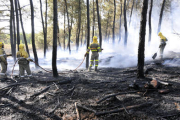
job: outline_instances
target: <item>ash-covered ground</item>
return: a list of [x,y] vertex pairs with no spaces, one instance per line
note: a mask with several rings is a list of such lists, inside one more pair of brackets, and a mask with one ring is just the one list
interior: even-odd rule
[[[33,70],[33,78],[27,78],[23,79],[15,78],[17,83],[8,76],[8,80],[1,79],[0,86],[0,119],[5,120],[15,120],[19,119],[26,120],[56,120],[60,119],[67,120],[73,120],[77,119],[77,112],[74,104],[77,103],[78,113],[82,120],[126,120],[138,120],[142,119],[152,120],[156,119],[163,120],[167,119],[170,120],[180,119],[179,111],[180,97],[180,68],[178,65],[180,53],[171,52],[164,60],[152,60],[146,61],[145,68],[145,79],[139,79],[136,77],[137,71],[136,67],[118,68],[100,67],[98,72],[89,72],[85,69],[79,69],[76,71],[67,70],[65,71],[61,71],[58,78],[53,78],[51,73],[44,72],[41,69]],[[160,84],[154,87],[150,86],[149,85],[153,79],[169,84]],[[114,96],[108,98],[101,102],[97,102],[106,96],[118,93]],[[108,57],[105,62],[110,61],[112,57]],[[160,90],[166,90],[163,94]]]

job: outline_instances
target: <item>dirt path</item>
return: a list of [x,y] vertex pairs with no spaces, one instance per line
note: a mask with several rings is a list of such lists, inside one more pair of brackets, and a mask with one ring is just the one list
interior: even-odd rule
[[[97,72],[88,72],[85,70],[79,70],[76,72],[68,71],[68,74],[63,74],[58,77],[60,78],[53,78],[51,74],[40,71],[34,74],[34,78],[29,79],[27,78],[23,80],[17,79],[19,85],[15,85],[15,82],[11,80],[1,80],[0,85],[1,88],[6,86],[10,86],[0,90],[0,119],[3,120],[14,120],[18,119],[29,120],[45,120],[43,119],[52,120],[60,119],[69,120],[75,120],[77,116],[75,106],[75,102],[79,105],[78,108],[79,113],[82,120],[119,120],[130,119],[134,120],[139,119],[167,119],[169,120],[180,119],[179,110],[180,96],[179,98],[180,90],[180,67],[169,67],[162,65],[160,61],[156,60],[158,61],[148,62],[145,67],[148,71],[145,79],[136,79],[136,68],[134,67],[122,69],[118,68],[102,68]],[[162,81],[170,83],[172,85],[168,86],[163,85],[156,89],[150,90],[146,90],[144,87],[145,84],[150,82],[154,78]],[[116,97],[111,97],[103,101],[98,104],[97,101],[108,95],[122,92],[128,92],[124,94],[117,95]],[[105,111],[120,110],[121,108],[121,112],[110,113],[102,115],[96,114]],[[166,94],[161,94],[157,91],[161,89],[169,89],[169,92]],[[144,104],[145,103],[149,103],[142,106],[129,109],[128,110],[129,106],[132,106]],[[130,86],[135,82],[138,83],[138,87],[134,87]],[[129,93],[131,91],[138,91],[133,93]],[[87,108],[81,108],[80,106],[83,106]]]

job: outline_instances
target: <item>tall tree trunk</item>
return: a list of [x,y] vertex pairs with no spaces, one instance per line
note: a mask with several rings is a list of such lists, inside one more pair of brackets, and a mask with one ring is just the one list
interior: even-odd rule
[[[48,50],[47,39],[47,8],[48,10],[47,5],[47,0],[46,1],[46,6],[45,19],[45,33],[44,46],[44,55],[47,55],[46,54],[46,50]],[[46,57],[47,56],[45,56],[45,57]]]
[[46,34],[44,24],[44,22],[42,10],[42,1],[40,0],[40,4],[41,18],[43,30],[44,40],[44,58],[46,58],[46,47],[45,49],[46,44],[45,46],[46,42],[45,43],[46,39]]
[[94,36],[95,23],[95,12],[94,8],[95,10],[94,5],[94,0],[93,1],[93,20],[92,33],[92,40]]
[[56,67],[57,52],[57,37],[58,23],[57,7],[57,0],[53,0],[53,43],[52,58],[52,65],[53,75],[54,77],[58,77],[57,66]]
[[108,10],[108,15],[106,27],[105,38],[106,42],[107,40],[107,35],[109,24],[109,12]]
[[12,11],[13,9],[12,14],[13,18],[11,19],[13,19],[13,23],[14,35],[14,42],[13,44],[14,48],[14,52],[13,50],[14,54],[14,61],[16,61],[16,27],[15,23],[14,10],[14,5],[13,0],[12,1],[12,8],[13,6]]
[[66,9],[64,6],[64,38],[63,42],[64,50],[65,52],[65,42],[66,32],[65,27],[66,19],[65,15]]
[[66,10],[68,23],[69,36],[68,45],[69,50],[69,54],[71,54],[70,43],[71,30],[71,27],[69,21],[69,17],[68,13],[67,4],[66,0],[64,0],[65,2]]
[[14,46],[13,41],[14,43],[13,36],[13,3],[12,5],[13,1],[12,3],[13,0],[10,0],[11,9],[10,12],[10,37],[11,47],[11,51],[13,58],[14,56]]
[[126,0],[124,0],[124,25],[125,31],[124,44],[125,48],[127,45],[127,41],[128,35],[127,26],[126,13]]
[[163,0],[163,4],[162,5],[159,19],[158,28],[157,34],[158,33],[159,33],[161,29],[161,25],[162,21],[163,13],[166,0]]
[[81,32],[82,30],[81,37],[81,46],[82,48],[82,44],[83,34],[83,27],[82,25],[82,29]]
[[139,39],[138,54],[138,63],[137,68],[138,66],[137,71],[137,77],[139,78],[143,78],[144,76],[144,60],[145,54],[144,56],[145,47],[145,43],[146,27],[147,12],[148,6],[148,2],[147,0],[143,0],[143,6],[141,16],[140,31],[139,36],[140,34]]
[[108,36],[108,40],[107,40],[109,44],[110,31],[109,30]]
[[30,0],[31,14],[31,31],[32,41],[32,45],[34,57],[36,63],[36,65],[37,63],[36,68],[39,67],[37,66],[38,64],[39,66],[38,59],[37,52],[36,51],[35,40],[35,36],[34,23],[34,11],[33,2],[34,1]]
[[[88,49],[90,40],[90,21],[89,8],[89,0],[87,0],[87,44],[86,48]],[[89,54],[87,54],[86,59],[86,68],[88,68],[89,64]]]
[[129,24],[130,26],[132,14],[134,5],[135,0],[133,0],[133,3],[131,8],[130,19]]
[[59,23],[57,26],[57,38],[59,46],[60,50],[61,49],[60,36]]
[[116,10],[116,0],[114,0],[114,15],[113,28],[113,45],[115,42],[115,22]]
[[27,45],[26,35],[23,24],[22,16],[21,9],[20,5],[19,0],[17,0],[18,4],[18,5],[20,16],[21,27],[22,29],[24,41],[26,48],[26,50],[30,57],[29,51],[28,44]]
[[151,24],[151,17],[153,4],[153,0],[151,0],[149,14],[149,36],[148,40],[150,44],[151,40],[151,35],[152,31]]
[[78,52],[79,44],[80,33],[81,27],[81,0],[79,0],[79,13],[78,24],[78,28],[77,41],[77,50]]
[[122,11],[122,0],[121,3],[121,11],[120,18],[119,31],[119,41],[118,42],[122,41],[121,40],[121,23]]
[[85,36],[84,45],[86,45],[87,32],[87,24],[85,20],[85,26],[86,24],[85,29]]
[[18,51],[19,49],[20,39],[19,26],[19,17],[17,5],[17,0],[15,0],[15,5],[16,17],[17,31],[17,39]]
[[100,47],[102,47],[102,40],[101,27],[101,21],[99,13],[99,9],[98,0],[96,0],[97,12],[98,21],[99,33],[99,37]]

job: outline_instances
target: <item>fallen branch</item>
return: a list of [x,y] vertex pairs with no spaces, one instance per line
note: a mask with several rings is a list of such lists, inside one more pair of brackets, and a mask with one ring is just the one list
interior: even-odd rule
[[5,94],[9,94],[13,91],[11,90],[15,87],[11,87],[13,88],[10,88],[8,92]]
[[[119,112],[124,111],[124,108],[121,108],[117,109],[109,111],[96,112],[95,114],[96,116],[101,115],[112,113],[116,113]],[[127,105],[126,110],[131,109],[142,107],[152,105],[152,103],[150,102],[146,102],[148,103],[145,103],[137,105],[128,106]]]
[[31,83],[29,82],[19,82],[21,83],[17,83],[11,84],[5,87],[1,88],[0,89],[0,90],[9,89],[7,88],[15,86],[19,85]]
[[74,86],[66,93],[64,94],[67,95],[70,93],[71,93],[71,97],[73,92],[75,88]]
[[56,87],[58,91],[59,87],[56,85],[57,84],[53,82],[53,83]]
[[71,83],[72,82],[71,78],[70,80],[61,80],[63,81],[59,80],[37,80],[38,82],[43,83],[54,82],[58,82],[55,84],[64,84]]
[[139,91],[131,91],[129,92],[122,92],[114,94],[109,95],[103,98],[98,101],[97,100],[97,104],[98,104],[107,99],[111,97],[113,97],[119,95],[125,94],[134,93],[141,92]]
[[80,115],[78,109],[76,101],[75,103],[75,107],[77,115],[77,120],[81,120]]
[[50,86],[47,87],[39,92],[36,93],[29,97],[33,99],[39,95],[49,90]]
[[77,106],[86,110],[91,112],[96,113],[96,111],[90,108],[85,107],[87,106],[82,106],[77,104]]
[[172,84],[165,82],[158,80],[157,80],[160,84],[167,85],[167,86]]
[[60,105],[59,98],[58,99],[58,103],[55,107],[50,113],[51,114],[55,112],[55,111],[59,106]]

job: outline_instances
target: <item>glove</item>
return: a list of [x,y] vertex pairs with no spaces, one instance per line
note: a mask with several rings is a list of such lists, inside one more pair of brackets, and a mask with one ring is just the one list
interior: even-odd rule
[[5,61],[5,65],[8,65],[7,61],[6,63]]
[[101,50],[103,50],[102,47]]
[[33,62],[33,60],[31,59],[29,59],[27,60]]
[[87,53],[85,53],[84,57],[86,57]]

